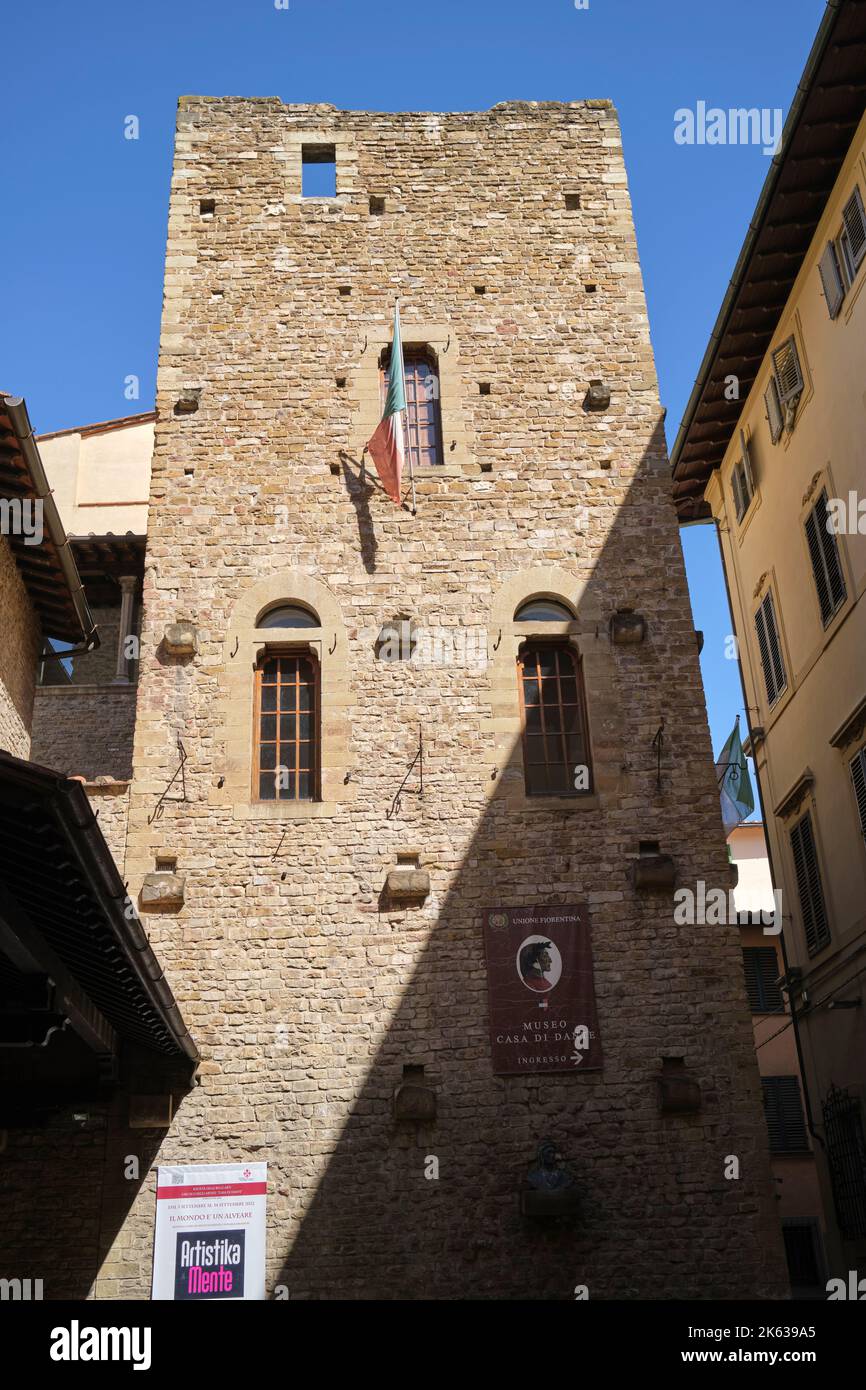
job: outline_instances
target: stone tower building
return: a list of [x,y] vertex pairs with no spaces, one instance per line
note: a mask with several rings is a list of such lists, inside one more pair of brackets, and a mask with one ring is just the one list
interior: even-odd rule
[[[780,1296],[786,1289],[736,928],[674,925],[670,860],[679,885],[730,883],[617,118],[609,102],[507,103],[477,114],[373,114],[255,99],[181,99],[170,210],[126,876],[204,1062],[154,1157],[159,1162],[268,1161],[268,1288],[294,1297],[570,1298],[579,1283],[594,1297]],[[575,904],[590,924],[600,1066],[499,1068],[490,1039],[484,917]],[[377,425],[397,299],[415,409],[416,513],[386,498],[363,446]],[[151,1172],[104,1255],[97,1296],[148,1296],[154,1201]],[[554,1143],[576,1179],[580,1214],[546,1221],[519,1197],[544,1139]],[[559,717],[581,713],[553,752],[533,741],[533,696],[550,660],[560,664]],[[274,691],[294,714],[275,743]],[[335,187],[310,195],[306,180],[334,166]],[[111,1142],[118,1156],[136,1136],[119,1130]],[[386,651],[395,622],[402,644]]]

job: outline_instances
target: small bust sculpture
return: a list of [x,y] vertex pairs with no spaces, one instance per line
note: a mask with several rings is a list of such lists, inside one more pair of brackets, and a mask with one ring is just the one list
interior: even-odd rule
[[549,1140],[543,1140],[539,1146],[537,1158],[537,1166],[531,1169],[527,1176],[528,1185],[535,1191],[558,1192],[575,1187],[575,1178],[567,1167],[558,1167],[555,1143]]

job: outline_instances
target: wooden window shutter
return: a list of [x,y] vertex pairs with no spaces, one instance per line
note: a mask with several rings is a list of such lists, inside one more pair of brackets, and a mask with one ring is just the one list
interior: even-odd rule
[[804,383],[796,343],[792,336],[772,352],[772,360],[780,405],[787,405],[801,394]]
[[752,1012],[777,1012],[782,1011],[784,1002],[782,992],[778,983],[779,969],[777,954],[773,947],[742,948],[743,963],[748,997]]
[[778,696],[769,649],[763,605],[755,613],[755,625],[757,634],[761,663],[764,677],[767,702],[770,707],[774,704]]
[[796,1076],[762,1077],[765,1111],[768,1128],[771,1152],[799,1152],[808,1151],[808,1141],[799,1082]]
[[829,315],[834,320],[838,313],[845,296],[845,288],[839,265],[835,247],[832,241],[827,244],[819,263],[819,271]]
[[866,839],[866,746],[856,754],[850,765],[851,774],[858,810],[861,828],[865,841]]
[[772,443],[776,443],[781,435],[784,421],[775,376],[771,376],[764,397],[765,407]]
[[768,591],[755,615],[755,623],[765,683],[768,705],[772,706],[786,687],[787,680],[772,595]]
[[794,826],[789,834],[797,882],[800,905],[808,954],[812,956],[828,944],[831,938],[827,916],[822,882],[810,812],[806,813]]
[[742,521],[748,506],[744,496],[743,483],[741,478],[742,464],[737,461],[732,472],[731,484],[736,516],[738,522]]
[[850,253],[853,267],[856,271],[866,255],[866,214],[859,186],[855,186],[854,192],[843,209],[843,220],[848,237]]
[[825,488],[805,522],[806,535],[821,612],[822,621],[825,626],[845,601],[847,594],[836,538],[828,528],[827,495]]
[[750,500],[754,493],[755,487],[754,473],[749,446],[746,439],[744,431],[740,429],[740,439],[742,455],[742,459],[749,499]]
[[768,641],[776,684],[777,691],[780,695],[787,687],[787,681],[783,658],[772,593],[768,592],[763,602]]
[[822,622],[826,625],[833,611],[829,593],[817,531],[817,524],[814,509],[806,519],[805,526],[807,540],[821,614]]

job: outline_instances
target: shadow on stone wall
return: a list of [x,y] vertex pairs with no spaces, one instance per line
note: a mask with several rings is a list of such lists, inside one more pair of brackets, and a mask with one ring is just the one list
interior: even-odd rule
[[[520,751],[500,778],[431,930],[430,914],[376,910],[366,942],[368,960],[417,948],[414,974],[390,1018],[385,1040],[366,1055],[368,1034],[323,989],[318,1002],[295,1000],[303,1008],[322,1009],[321,1030],[345,1035],[346,1075],[331,1058],[326,1088],[310,1085],[303,1120],[277,1106],[277,1123],[291,1124],[292,1163],[269,1157],[273,1199],[269,1234],[273,1281],[293,1298],[573,1298],[575,1285],[588,1284],[591,1297],[652,1298],[787,1296],[778,1220],[771,1201],[768,1148],[736,929],[675,926],[670,895],[645,896],[632,889],[630,871],[640,839],[656,840],[676,861],[679,883],[730,884],[698,660],[659,427],[652,450],[618,511],[583,597],[578,621],[601,612],[596,638],[607,643],[606,618],[623,605],[648,617],[648,638],[640,646],[611,648],[617,675],[609,704],[590,694],[591,743],[621,759],[622,785],[598,810],[561,812],[509,805],[501,778],[521,778]],[[605,1062],[603,1072],[499,1077],[491,1073],[482,921],[485,908],[590,902],[598,1017]],[[584,1211],[578,1222],[537,1222],[518,1213],[518,1192],[543,1137],[551,1136],[578,1175]],[[444,829],[438,810],[456,795],[441,729],[430,727],[438,757],[425,777],[425,799],[405,794],[394,836],[433,859]],[[656,1080],[663,1057],[683,1057],[703,1092],[698,1115],[661,1115]],[[435,1126],[394,1121],[393,1095],[406,1065],[421,1066],[439,1101]],[[323,1145],[315,1117],[329,1112],[329,1093],[353,1095],[351,1110],[335,1144]],[[653,737],[663,717],[667,731],[659,790]],[[358,978],[367,1012],[378,993],[369,973]],[[723,1177],[727,1154],[741,1157],[741,1181]],[[431,1156],[438,1160],[439,1179],[424,1177]],[[514,569],[533,566],[532,552],[516,557]],[[304,1066],[303,1045],[287,1065]],[[304,1211],[303,1192],[315,1191]]]

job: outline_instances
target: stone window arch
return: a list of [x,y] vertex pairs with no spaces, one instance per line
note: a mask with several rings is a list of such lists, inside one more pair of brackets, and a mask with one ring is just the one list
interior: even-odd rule
[[294,629],[317,628],[322,624],[318,614],[307,606],[298,604],[278,604],[268,606],[255,622],[258,629]]
[[283,571],[251,585],[239,599],[232,614],[224,640],[221,684],[225,737],[225,771],[221,783],[210,793],[213,804],[230,805],[237,819],[281,819],[327,815],[354,798],[348,734],[351,694],[349,689],[347,636],[339,605],[325,583],[299,571]]

